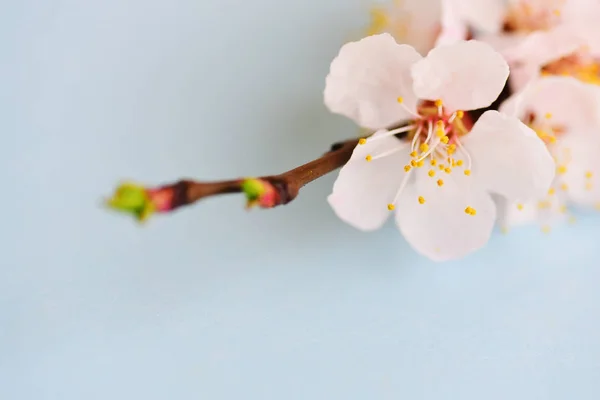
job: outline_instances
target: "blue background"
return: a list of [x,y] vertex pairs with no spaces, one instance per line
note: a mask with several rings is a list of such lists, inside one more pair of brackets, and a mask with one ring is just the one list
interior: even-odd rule
[[3,1],[0,6],[0,107],[2,206],[0,288],[0,398],[8,400],[179,399],[597,399],[600,394],[600,323],[599,216],[588,216],[544,236],[536,226],[495,237],[488,247],[461,262],[434,264],[414,254],[391,224],[373,234],[359,233],[337,219],[326,203],[335,173],[305,188],[296,202],[274,210],[246,212],[240,195],[212,199],[167,217],[157,217],[142,229],[128,219],[101,209],[100,202],[123,177],[158,184],[185,176],[212,179],[281,172],[316,157],[333,142],[357,133],[351,122],[329,114],[322,104],[322,90],[329,63],[345,40],[358,38],[367,19],[368,0],[239,1],[225,0]]

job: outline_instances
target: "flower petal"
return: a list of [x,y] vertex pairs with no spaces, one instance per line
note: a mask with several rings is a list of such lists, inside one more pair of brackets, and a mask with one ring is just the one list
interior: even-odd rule
[[[356,147],[350,160],[341,170],[334,184],[332,193],[328,198],[329,203],[339,218],[359,229],[366,231],[375,230],[382,226],[390,214],[387,205],[392,202],[405,175],[403,168],[409,161],[410,146],[394,137],[388,137],[378,139]],[[391,155],[377,159],[377,155],[402,146],[406,148]],[[371,155],[374,159],[370,162],[365,161],[366,155]],[[372,137],[378,136],[386,131],[380,131]]]
[[[527,114],[532,113],[538,118],[543,118],[547,115],[551,116],[549,123],[555,126],[568,130],[576,129],[580,127],[600,126],[600,98],[596,87],[584,83],[572,77],[554,76],[538,78],[520,93],[512,96],[501,105],[500,111],[523,119]],[[518,110],[514,106],[515,101],[519,103]]]
[[469,110],[487,107],[496,99],[503,89],[509,74],[509,68],[504,58],[489,45],[485,43],[476,41],[463,41],[451,45],[441,46],[434,49],[423,59],[414,64],[412,68],[412,75],[414,82],[414,91],[419,98],[430,100],[441,99],[446,107],[452,110]]
[[[352,118],[359,126],[371,129],[380,129],[389,127],[410,117],[410,113],[406,111],[406,106],[413,112],[416,108],[417,99],[412,88],[412,80],[410,76],[410,67],[422,57],[410,46],[397,44],[391,35],[385,33],[367,37],[359,41],[345,44],[331,64],[324,92],[324,101],[330,111]],[[404,104],[400,105],[397,100],[399,96],[404,98]]]
[[[443,261],[461,258],[482,247],[488,242],[495,222],[496,210],[495,205],[490,196],[481,189],[475,186],[470,178],[460,174],[454,173],[448,175],[443,186],[439,188],[435,179],[428,177],[425,171],[419,170],[415,183],[407,187],[400,198],[396,215],[396,222],[401,232],[408,242],[416,251],[429,258],[436,261]],[[470,215],[465,212],[468,206],[476,211],[476,215]],[[420,195],[424,199],[423,205],[418,201]]]
[[469,31],[467,24],[460,18],[456,5],[455,6],[456,0],[441,0],[442,6],[442,11],[441,24],[442,28],[436,42],[436,46],[449,45],[466,39],[468,35]]
[[505,2],[502,0],[452,0],[458,12],[463,20],[469,25],[480,31],[488,33],[496,33],[501,30],[505,12]]
[[471,156],[473,176],[488,190],[513,200],[526,200],[542,196],[548,191],[555,174],[555,164],[544,143],[538,137],[535,132],[516,118],[504,115],[496,111],[487,111],[480,118],[474,126],[471,132],[463,141],[464,147]]

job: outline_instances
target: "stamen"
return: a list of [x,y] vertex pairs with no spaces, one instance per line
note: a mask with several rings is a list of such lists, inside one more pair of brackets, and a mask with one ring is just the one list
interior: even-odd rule
[[424,204],[425,203],[425,199],[421,196],[418,197],[418,201],[420,204]]
[[401,105],[404,110],[414,117],[418,119],[422,118],[421,117],[421,116],[417,114],[406,106],[404,102],[404,98],[400,96],[400,97],[397,98],[397,102]]
[[394,136],[399,133],[402,133],[407,132],[417,127],[415,126],[417,125],[409,125],[399,128],[380,134],[376,136],[372,136],[368,138],[362,138],[359,140],[359,144],[363,145],[367,143]]
[[[466,149],[464,147],[458,138],[459,137],[455,137],[455,141],[462,153],[464,153],[467,159],[467,167],[465,171],[465,175],[469,175],[472,167],[472,160],[470,155]],[[462,161],[461,164],[459,165],[462,165]],[[469,171],[469,173],[466,172]]]
[[370,159],[366,161],[370,161],[380,159],[396,153],[406,148],[407,147],[406,143],[396,147],[377,155],[373,157],[369,155]]
[[441,179],[440,178],[437,182],[437,185],[440,187],[444,185],[444,181]]
[[387,207],[389,211],[393,211],[395,209],[395,205],[390,203]]

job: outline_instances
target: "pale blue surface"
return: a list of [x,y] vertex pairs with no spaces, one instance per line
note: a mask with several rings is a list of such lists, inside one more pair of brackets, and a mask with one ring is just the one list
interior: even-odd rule
[[0,176],[4,184],[0,289],[0,396],[1,400],[186,399],[412,399],[598,399],[600,395],[600,270],[598,265],[600,217],[587,217],[546,237],[534,228],[495,238],[487,248],[460,263],[433,264],[414,254],[391,225],[373,234],[361,234],[337,220],[325,202],[334,175],[305,188],[297,202],[277,210],[245,213],[240,196],[210,200],[169,217],[155,219],[144,229],[99,207],[100,199],[123,177],[154,184],[187,176],[208,179],[284,171],[326,150],[330,143],[355,132],[351,123],[327,113],[320,99],[328,64],[342,42],[359,34],[369,3],[358,0],[249,1],[191,0],[4,1],[0,7],[0,127],[3,139]]

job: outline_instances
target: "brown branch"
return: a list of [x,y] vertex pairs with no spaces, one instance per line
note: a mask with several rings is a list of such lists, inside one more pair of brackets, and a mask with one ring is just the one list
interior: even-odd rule
[[134,215],[139,221],[143,221],[154,212],[170,212],[181,207],[193,204],[198,201],[213,196],[234,193],[242,193],[246,195],[248,208],[255,205],[264,208],[270,208],[286,204],[294,200],[303,186],[343,166],[350,158],[359,139],[353,139],[334,144],[329,151],[320,157],[303,165],[278,175],[267,176],[255,178],[243,178],[225,181],[202,182],[191,180],[183,180],[156,188],[147,188],[134,184],[128,183],[120,185],[107,203],[111,208]]

